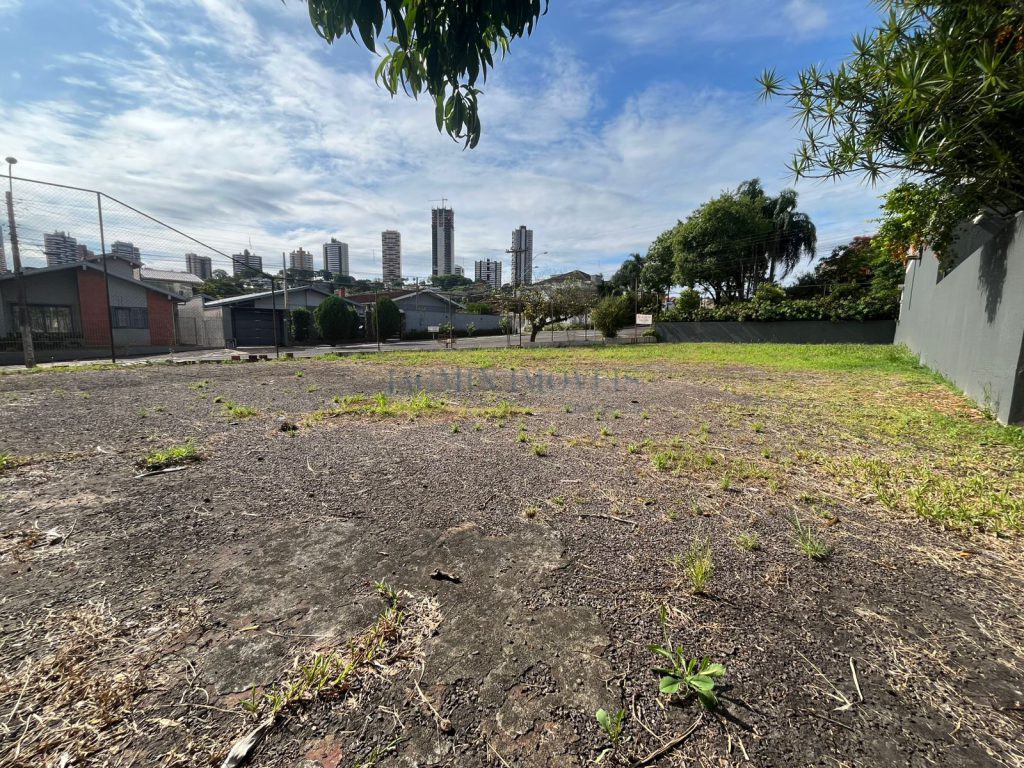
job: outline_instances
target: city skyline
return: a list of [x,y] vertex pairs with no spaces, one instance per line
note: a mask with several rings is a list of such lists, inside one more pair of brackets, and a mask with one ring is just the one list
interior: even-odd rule
[[[0,13],[6,79],[0,100],[5,116],[4,151],[19,158],[18,175],[105,191],[184,230],[224,253],[238,253],[251,236],[256,252],[279,256],[301,243],[318,248],[341,230],[351,250],[351,272],[371,275],[382,229],[402,231],[404,274],[431,274],[431,232],[422,210],[443,189],[459,212],[458,253],[474,259],[504,257],[508,231],[524,221],[543,235],[544,272],[609,272],[634,251],[643,253],[655,237],[716,193],[758,176],[771,191],[793,183],[784,169],[800,135],[782,103],[758,104],[754,78],[767,65],[789,74],[808,61],[832,64],[850,51],[850,35],[878,17],[867,0],[818,4],[813,13],[798,11],[801,3],[783,0],[777,18],[756,26],[745,24],[750,3],[729,4],[716,15],[691,4],[670,4],[657,13],[596,1],[606,23],[588,23],[589,13],[577,0],[562,3],[490,78],[481,101],[482,141],[472,152],[436,131],[430,100],[394,99],[372,81],[375,58],[350,40],[328,47],[312,30],[300,3],[231,4],[231,17],[216,12],[224,0],[182,6],[145,2],[146,13],[127,13],[119,0],[59,5],[52,0],[37,0]],[[818,225],[819,242],[833,244],[873,230],[879,191],[852,181],[842,184],[799,182],[800,206]],[[60,36],[40,34],[58,7],[67,25]],[[725,29],[745,41],[721,58]],[[671,44],[664,35],[670,27],[679,35]],[[663,16],[690,23],[666,24]]]
[[323,259],[323,269],[328,272],[345,276],[350,275],[349,264],[349,247],[347,243],[338,240],[334,237],[331,237],[330,241],[323,243],[322,247]]

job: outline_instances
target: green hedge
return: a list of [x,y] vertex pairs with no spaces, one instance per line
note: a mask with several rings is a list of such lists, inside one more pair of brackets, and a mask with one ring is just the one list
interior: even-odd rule
[[899,312],[900,288],[887,288],[866,292],[849,293],[838,291],[830,295],[806,299],[778,299],[774,297],[770,300],[755,299],[713,307],[700,307],[696,309],[677,307],[662,315],[661,319],[667,321],[750,321],[757,322],[793,320],[848,320],[861,321],[897,318]]

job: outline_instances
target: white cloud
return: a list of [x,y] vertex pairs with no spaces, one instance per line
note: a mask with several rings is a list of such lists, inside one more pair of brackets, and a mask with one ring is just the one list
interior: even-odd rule
[[795,30],[802,34],[807,34],[825,29],[829,22],[829,15],[824,3],[819,0],[788,0],[783,9],[786,19]]
[[[541,273],[577,268],[609,272],[629,251],[644,250],[652,238],[711,195],[758,175],[770,190],[787,183],[781,173],[796,136],[781,108],[760,106],[748,96],[719,91],[688,92],[681,83],[641,91],[608,116],[599,79],[570,50],[540,51],[539,65],[497,70],[482,96],[484,136],[478,149],[467,151],[436,131],[430,101],[391,97],[372,82],[372,57],[345,41],[328,50],[311,30],[292,31],[283,16],[268,33],[241,6],[222,0],[196,0],[213,23],[198,25],[193,18],[163,19],[175,10],[163,2],[142,6],[140,0],[124,7],[146,15],[127,13],[114,30],[131,49],[131,56],[68,55],[64,83],[84,85],[70,98],[0,106],[11,151],[20,157],[23,175],[102,189],[232,254],[249,244],[272,258],[301,245],[319,255],[319,244],[333,235],[349,242],[356,274],[379,271],[369,256],[385,228],[402,230],[406,275],[430,274],[430,201],[446,196],[456,211],[456,256],[471,270],[472,259],[504,257],[514,226],[532,226]],[[800,186],[803,206],[818,221],[821,240],[862,232],[875,207],[872,193],[853,184]],[[24,230],[29,241],[49,228],[72,228],[84,241],[97,242],[91,200],[71,192],[25,200]],[[175,267],[190,244],[177,236],[151,229],[140,216],[115,209],[105,214],[113,236],[134,240],[155,264],[163,254]],[[182,45],[215,50],[218,56],[182,56]]]

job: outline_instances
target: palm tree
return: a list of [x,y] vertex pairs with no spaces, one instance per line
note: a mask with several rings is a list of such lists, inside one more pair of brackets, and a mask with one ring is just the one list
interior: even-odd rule
[[736,192],[737,196],[749,199],[760,205],[763,217],[771,224],[772,232],[766,243],[766,255],[769,266],[768,282],[774,282],[777,268],[781,267],[780,279],[785,277],[797,266],[804,254],[813,260],[816,247],[816,228],[808,215],[797,210],[798,193],[792,189],[784,189],[775,197],[769,197],[765,192],[759,179],[755,178],[741,183]]
[[814,259],[816,246],[816,227],[808,215],[796,210],[798,196],[794,189],[785,189],[776,198],[766,198],[764,208],[765,215],[772,223],[772,236],[768,244],[769,282],[774,282],[777,267],[781,268],[780,279],[785,277],[797,266],[804,255]]

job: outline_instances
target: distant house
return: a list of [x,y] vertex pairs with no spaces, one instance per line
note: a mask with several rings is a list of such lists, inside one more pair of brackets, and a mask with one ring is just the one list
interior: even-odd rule
[[[187,302],[178,311],[179,333],[184,344],[206,347],[233,347],[272,346],[275,340],[275,321],[278,342],[287,344],[285,316],[285,292],[277,289],[272,295],[270,290],[210,301],[199,294]],[[287,289],[287,310],[303,307],[313,310],[327,297],[333,295],[330,284],[295,287]]]
[[[107,285],[101,259],[85,260],[24,271],[23,277],[37,361],[63,360],[104,356],[109,353],[112,321],[114,348],[121,354],[151,354],[166,352],[176,344],[175,325],[175,305],[182,300],[172,293],[134,279],[131,274],[131,262],[112,257],[108,261],[110,306],[107,302]],[[9,273],[0,275],[0,363],[22,363],[16,276]]]
[[191,298],[205,280],[196,275],[179,271],[153,269],[144,267],[138,269],[137,279],[144,283],[161,289],[167,292],[176,294],[186,299]]
[[347,298],[357,304],[358,311],[364,318],[368,309],[372,310],[376,298],[386,296],[394,301],[399,308],[402,318],[401,334],[414,333],[427,333],[430,327],[441,326],[451,322],[456,331],[465,331],[471,323],[478,331],[497,330],[501,318],[495,315],[485,315],[465,312],[465,306],[431,290],[407,291],[399,290],[367,294],[349,295]]

